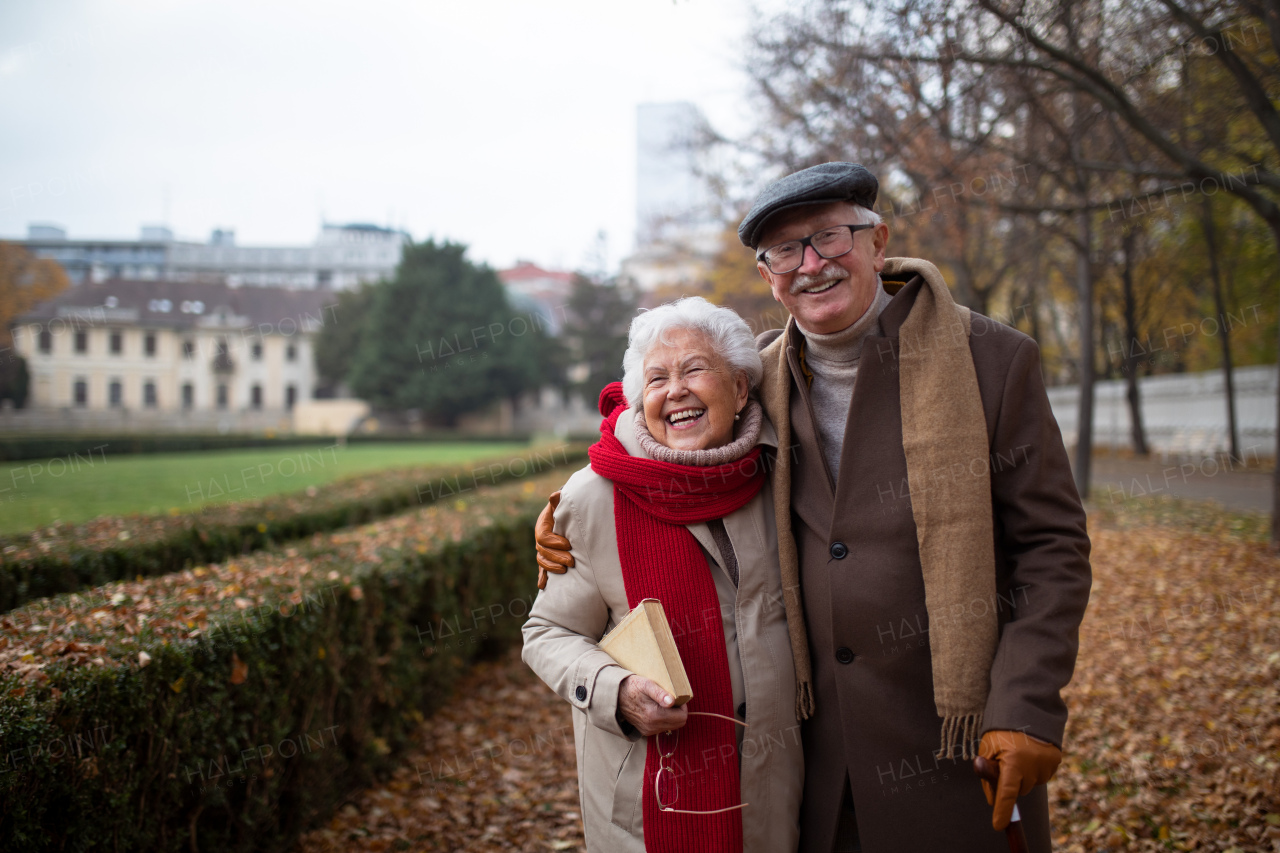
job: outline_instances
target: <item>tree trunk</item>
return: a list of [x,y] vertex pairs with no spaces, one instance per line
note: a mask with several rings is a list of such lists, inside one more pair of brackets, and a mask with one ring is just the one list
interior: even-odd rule
[[[1097,328],[1095,338],[1100,344],[1102,351],[1110,351],[1111,331],[1108,313],[1104,308],[1098,311],[1095,320]],[[1108,358],[1104,358],[1095,377],[1095,381],[1107,381],[1116,377],[1112,374],[1123,375],[1123,365],[1117,366]],[[1123,329],[1117,328],[1114,332],[1123,338]]]
[[1124,266],[1122,279],[1126,346],[1123,362],[1126,381],[1126,395],[1130,412],[1132,445],[1135,455],[1145,457],[1150,454],[1146,438],[1141,406],[1138,370],[1138,334],[1136,318],[1136,303],[1133,284],[1133,245],[1135,236],[1132,229],[1126,229],[1123,235]]
[[1031,336],[1043,347],[1043,341],[1038,300],[1033,286],[1028,288],[1025,305],[1028,310],[1026,313],[1029,320],[1029,331]]
[[1077,259],[1076,274],[1079,305],[1079,385],[1075,477],[1077,489],[1082,500],[1088,499],[1091,482],[1091,470],[1093,435],[1094,386],[1095,377],[1093,284],[1090,257],[1092,238],[1090,214],[1085,210],[1077,214]]
[[[1271,545],[1273,549],[1280,549],[1280,393],[1277,394],[1276,444],[1272,486]],[[1278,251],[1280,251],[1280,217],[1268,219]],[[1278,325],[1278,338],[1280,338],[1280,325]]]
[[[1272,490],[1272,509],[1271,542],[1273,549],[1280,548],[1280,393],[1277,394],[1276,447],[1275,451]],[[1276,232],[1276,239],[1280,246],[1280,232]]]
[[1236,413],[1232,359],[1230,345],[1230,335],[1222,283],[1215,227],[1213,219],[1211,202],[1208,196],[1202,196],[1201,223],[1207,246],[1213,297],[1221,331],[1222,356],[1227,412],[1227,420],[1229,439],[1229,451],[1232,461],[1242,461]]

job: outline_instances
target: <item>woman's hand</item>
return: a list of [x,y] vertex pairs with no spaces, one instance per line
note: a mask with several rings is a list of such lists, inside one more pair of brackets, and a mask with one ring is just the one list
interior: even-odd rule
[[688,715],[687,708],[671,706],[675,699],[667,690],[651,680],[639,675],[632,674],[624,679],[619,685],[618,708],[622,715],[641,735],[646,737],[681,728],[686,724]]

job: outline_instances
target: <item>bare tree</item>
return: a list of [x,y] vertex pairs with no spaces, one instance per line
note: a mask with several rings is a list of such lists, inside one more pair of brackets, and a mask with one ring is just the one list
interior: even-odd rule
[[861,58],[854,24],[837,4],[824,4],[805,14],[785,16],[760,30],[750,71],[766,108],[754,146],[765,161],[787,172],[829,160],[857,160],[883,177],[879,209],[893,228],[895,245],[934,260],[955,281],[960,301],[983,313],[991,313],[996,296],[1011,289],[1029,247],[1010,243],[1013,233],[1010,214],[979,201],[988,194],[1006,192],[1031,180],[1026,168],[1001,147],[985,144],[1012,106],[1003,102],[1002,74],[970,75],[971,66],[945,62],[937,70],[912,62],[871,62]]
[[[1211,289],[1216,312],[1219,319],[1227,315],[1219,257],[1219,248],[1211,201],[1206,195],[1201,201],[1200,226],[1204,236],[1207,250]],[[1220,338],[1222,349],[1222,365],[1226,402],[1229,443],[1229,452],[1232,460],[1242,461],[1236,411],[1233,366],[1230,343],[1230,326],[1225,322],[1220,322]]]
[[[1033,217],[1041,231],[1074,244],[1077,335],[1075,375],[1081,387],[1074,471],[1081,494],[1088,494],[1091,467],[1093,388],[1096,372],[1094,196],[1113,175],[1098,176],[1094,165],[1116,131],[1087,98],[1055,78],[965,60],[967,46],[990,36],[940,2],[897,6],[878,25],[866,26],[868,10],[857,4],[828,0],[773,22],[758,40],[755,79],[770,109],[764,148],[772,161],[789,169],[828,159],[859,159],[896,179],[887,192],[892,224],[905,226],[905,245],[941,265],[955,282],[960,300],[987,314],[994,294],[1016,290],[1012,283],[1029,269],[1028,252],[1035,249],[1012,223],[1019,217]],[[1082,11],[1062,16],[1077,49],[1098,52],[1098,34]],[[908,26],[913,42],[927,46],[929,61],[898,53]]]
[[[1092,100],[1161,155],[1145,164],[1117,164],[1135,176],[1193,187],[1223,189],[1243,199],[1268,226],[1280,249],[1280,173],[1280,115],[1274,95],[1280,86],[1280,10],[1274,2],[1179,2],[1175,0],[1131,0],[1122,7],[1132,33],[1143,37],[1121,39],[1108,56],[1094,57],[1078,51],[1060,32],[1059,17],[1070,2],[1040,4],[978,0],[975,5],[1001,24],[1004,39],[968,55],[980,64],[1016,67],[1053,75]],[[1176,102],[1181,93],[1159,92],[1159,75],[1187,81],[1189,66],[1213,64],[1213,70],[1191,69],[1218,82],[1212,101],[1191,104],[1197,115],[1193,133],[1183,133],[1188,104]],[[1280,544],[1280,468],[1277,464],[1272,491],[1272,541]],[[1131,51],[1154,37],[1163,47],[1140,63],[1115,51]],[[1220,163],[1236,164],[1240,172],[1226,171]],[[1276,457],[1280,460],[1280,433],[1277,429]]]
[[1145,457],[1149,455],[1141,403],[1139,380],[1137,309],[1134,282],[1135,248],[1136,228],[1125,227],[1122,237],[1122,251],[1123,261],[1122,278],[1124,329],[1125,338],[1122,344],[1123,370],[1126,381],[1126,397],[1130,413],[1131,439],[1135,455]]
[[[1077,482],[1087,490],[1091,368],[1093,351],[1088,255],[1093,238],[1087,213],[1128,205],[1179,204],[1202,193],[1225,191],[1244,201],[1267,226],[1280,250],[1280,7],[1276,3],[1221,0],[1127,0],[1121,3],[1069,0],[819,0],[791,19],[816,21],[804,41],[793,41],[794,64],[826,74],[837,66],[829,58],[842,54],[841,63],[911,69],[925,93],[940,91],[948,79],[1000,82],[984,91],[983,110],[965,141],[1000,148],[1038,131],[1018,109],[1046,102],[1067,118],[1068,157],[1042,147],[1042,158],[1075,187],[1025,202],[1001,200],[1002,210],[1071,217],[1078,256],[1076,273],[1080,320],[1081,439],[1077,445]],[[1273,540],[1280,542],[1280,469],[1277,465],[1273,489]],[[822,131],[822,112],[798,113],[809,131]],[[1069,93],[1070,108],[1042,96],[1055,91]],[[1134,183],[1122,189],[1106,176],[1127,175]],[[1099,126],[1108,130],[1113,146],[1098,144]],[[861,101],[861,91],[847,88],[844,98]],[[1093,130],[1082,132],[1090,116]],[[1031,156],[1036,146],[1021,146]]]

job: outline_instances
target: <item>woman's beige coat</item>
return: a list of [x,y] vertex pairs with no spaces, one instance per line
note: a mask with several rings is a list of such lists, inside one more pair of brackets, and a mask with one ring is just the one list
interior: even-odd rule
[[[540,593],[523,628],[525,662],[572,707],[581,803],[588,853],[643,853],[642,786],[648,739],[625,736],[616,719],[618,685],[628,674],[595,645],[628,611],[615,530],[613,484],[587,467],[575,473],[564,486],[553,529],[570,540],[576,568],[549,577],[546,590]],[[772,494],[767,481],[755,498],[723,520],[737,558],[740,580],[736,590],[706,523],[686,526],[703,548],[719,594],[735,707],[745,711],[749,728],[740,731],[740,758],[745,853],[789,853],[797,848],[799,808],[804,776],[799,724],[795,718],[795,674],[782,594]],[[631,455],[647,459],[635,437],[630,414],[622,416],[615,434]],[[776,448],[776,433],[766,420],[759,443]]]

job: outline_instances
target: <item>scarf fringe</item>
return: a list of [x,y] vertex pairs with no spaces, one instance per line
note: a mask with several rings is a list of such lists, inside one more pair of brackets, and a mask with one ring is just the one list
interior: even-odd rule
[[977,752],[975,747],[982,724],[983,714],[979,712],[962,715],[948,715],[943,719],[941,729],[941,747],[934,756],[939,759],[954,759],[956,747],[960,747],[960,759],[971,760],[977,757]]
[[797,680],[796,717],[797,721],[803,721],[809,719],[815,711],[815,705],[811,680]]

